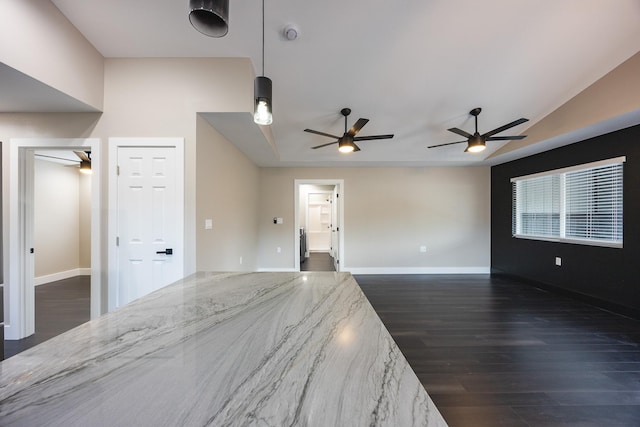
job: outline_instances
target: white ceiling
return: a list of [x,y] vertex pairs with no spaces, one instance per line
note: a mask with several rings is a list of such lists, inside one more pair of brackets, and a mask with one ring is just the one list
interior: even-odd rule
[[[274,81],[274,122],[271,127],[280,158],[263,155],[264,146],[252,155],[250,146],[241,148],[257,163],[267,166],[282,165],[479,164],[503,143],[490,141],[483,155],[464,153],[465,144],[427,150],[426,146],[464,139],[445,130],[455,126],[473,133],[473,120],[467,113],[476,106],[484,109],[478,120],[480,134],[523,116],[531,120],[503,134],[520,134],[640,50],[640,2],[636,0],[561,0],[550,2],[535,0],[408,0],[396,2],[377,0],[329,0],[318,2],[286,0],[268,0],[265,6],[265,74]],[[65,15],[105,57],[251,57],[258,75],[261,71],[261,0],[230,1],[230,26],[228,35],[220,39],[205,37],[190,26],[187,16],[188,0],[52,0]],[[371,119],[358,136],[395,132],[393,140],[361,142],[362,151],[343,156],[332,146],[314,151],[309,148],[332,140],[303,132],[306,127],[341,136],[344,124],[339,112],[342,107],[350,107],[349,127],[360,117]],[[286,41],[282,32],[287,23],[299,28],[299,40]],[[237,126],[251,126],[248,119],[236,120]]]

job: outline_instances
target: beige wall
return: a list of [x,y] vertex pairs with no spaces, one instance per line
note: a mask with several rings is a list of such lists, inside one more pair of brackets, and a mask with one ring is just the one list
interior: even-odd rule
[[102,110],[103,96],[103,57],[97,51],[50,1],[36,0],[1,0],[0,5],[0,61],[20,72],[44,83],[98,110]]
[[[257,221],[259,190],[259,169],[202,118],[197,116],[197,151],[196,166],[198,171],[196,196],[197,226],[196,236],[197,270],[222,271],[253,271],[257,268],[256,257],[256,249],[258,241],[258,230]],[[213,229],[205,229],[205,219],[212,219]]]
[[[196,190],[199,172],[208,176],[208,171],[197,169],[196,152],[196,125],[198,112],[225,111],[251,111],[253,107],[253,66],[247,58],[149,58],[145,59],[106,59],[105,64],[105,91],[104,112],[94,131],[93,136],[99,136],[105,141],[110,137],[185,137],[185,273],[195,272],[197,263],[196,242]],[[103,159],[108,157],[103,149]]]
[[[258,267],[262,269],[294,269],[294,240],[297,236],[294,227],[294,179],[344,179],[344,221],[343,225],[344,237],[343,269],[359,273],[390,271],[420,272],[489,270],[490,261],[490,169],[486,167],[425,168],[264,168],[260,170],[260,187]],[[284,225],[273,225],[272,217],[284,218]],[[427,247],[426,254],[419,251],[422,245]],[[276,247],[281,247],[281,253],[277,253]]]
[[45,276],[91,268],[91,180],[89,175],[80,174],[76,168],[65,167],[64,165],[36,158],[34,165],[34,223],[35,271],[36,280]]
[[83,268],[86,269],[91,267],[91,212],[92,208],[91,204],[92,200],[91,185],[91,177],[90,175],[78,173],[79,179],[79,268]]
[[42,160],[36,158],[34,165],[34,237],[35,259],[35,278],[79,269],[80,251],[80,198],[79,194],[80,184],[79,174],[76,168],[70,168],[60,164]]

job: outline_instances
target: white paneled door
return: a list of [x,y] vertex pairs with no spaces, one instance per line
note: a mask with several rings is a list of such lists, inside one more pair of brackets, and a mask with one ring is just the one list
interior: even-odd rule
[[117,259],[118,267],[117,306],[121,306],[182,278],[183,271],[182,216],[179,211],[183,209],[182,203],[178,203],[177,192],[182,190],[177,186],[176,147],[118,147],[117,206]]

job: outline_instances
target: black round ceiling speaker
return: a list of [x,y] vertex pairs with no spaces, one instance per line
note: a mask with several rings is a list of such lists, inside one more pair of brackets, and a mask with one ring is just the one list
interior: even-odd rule
[[228,22],[229,0],[190,0],[189,4],[190,8],[189,15],[189,19],[193,27],[201,33],[211,37],[222,37],[226,35],[228,31]]

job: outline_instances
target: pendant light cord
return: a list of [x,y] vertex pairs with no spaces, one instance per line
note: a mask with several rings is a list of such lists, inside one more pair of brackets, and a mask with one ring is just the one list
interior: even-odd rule
[[264,0],[262,0],[262,76],[266,75],[264,71],[265,67],[265,57],[264,53],[265,47],[265,38],[264,34],[265,30],[265,13]]

